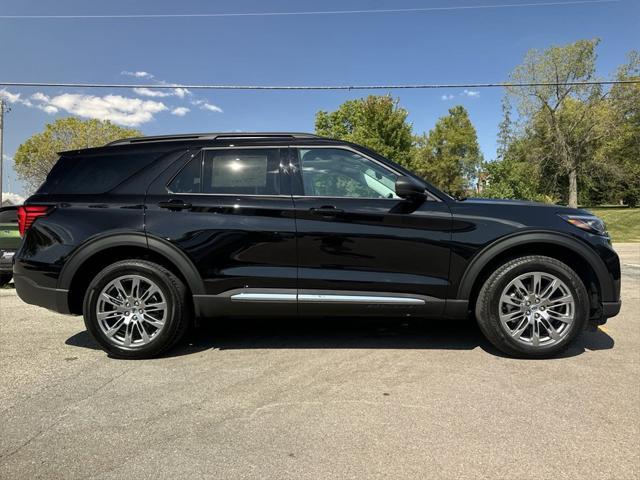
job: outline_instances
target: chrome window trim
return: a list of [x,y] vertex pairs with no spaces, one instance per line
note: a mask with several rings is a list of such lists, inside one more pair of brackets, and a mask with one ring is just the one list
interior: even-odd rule
[[[325,148],[347,150],[369,160],[398,176],[405,176],[403,173],[356,149],[347,145],[292,145],[291,144],[276,146],[237,146],[233,145],[214,147],[201,147],[196,154],[192,154],[191,159],[201,152],[206,150],[247,149],[300,149]],[[168,187],[170,183],[174,180],[189,163],[188,162],[166,182],[165,189],[169,195],[195,195],[216,196],[225,197],[234,196],[246,198],[254,197],[261,198],[308,198],[331,199],[378,200],[385,200],[398,202],[404,200],[401,198],[349,197],[321,196],[315,196],[284,194],[272,195],[274,194],[236,194],[206,193],[172,192]],[[427,201],[442,202],[444,201],[425,188],[428,197]],[[285,167],[281,162],[280,167],[284,169]],[[291,162],[288,167],[292,167]],[[285,170],[280,170],[282,174]]]

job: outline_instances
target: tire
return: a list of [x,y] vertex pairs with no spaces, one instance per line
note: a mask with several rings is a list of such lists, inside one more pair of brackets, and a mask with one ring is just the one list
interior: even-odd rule
[[[565,350],[584,329],[587,323],[590,306],[587,290],[578,275],[567,265],[556,259],[544,256],[532,255],[514,259],[497,268],[484,283],[478,295],[475,311],[477,322],[484,335],[496,348],[509,355],[522,358],[545,358],[552,357]],[[543,299],[546,289],[556,287],[547,301]],[[537,291],[533,284],[540,285]],[[540,290],[541,295],[533,294]]]
[[[116,358],[131,359],[150,358],[158,356],[172,347],[183,337],[189,326],[191,310],[187,300],[187,290],[183,282],[170,271],[160,265],[144,260],[131,259],[117,262],[100,271],[90,284],[84,297],[83,312],[86,328],[94,339],[107,353]],[[147,335],[143,339],[143,330]]]
[[10,273],[4,273],[0,274],[0,288],[5,286],[9,283],[12,278],[12,274]]

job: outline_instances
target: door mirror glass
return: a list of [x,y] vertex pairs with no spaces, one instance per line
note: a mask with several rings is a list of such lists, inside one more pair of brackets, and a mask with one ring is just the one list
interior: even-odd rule
[[418,181],[410,177],[405,176],[401,176],[396,179],[395,186],[395,191],[398,196],[405,199],[414,198],[424,198],[426,195],[425,190],[425,186]]

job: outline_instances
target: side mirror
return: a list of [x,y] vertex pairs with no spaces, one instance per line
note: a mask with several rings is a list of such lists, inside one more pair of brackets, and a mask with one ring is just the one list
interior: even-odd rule
[[401,176],[397,178],[395,185],[395,191],[398,196],[405,199],[420,199],[426,197],[425,188],[423,184],[416,180],[410,177],[405,176]]

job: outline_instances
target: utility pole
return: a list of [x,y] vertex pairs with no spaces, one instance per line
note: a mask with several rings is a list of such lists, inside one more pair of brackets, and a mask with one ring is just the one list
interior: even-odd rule
[[2,207],[3,199],[3,139],[4,122],[5,104],[4,99],[0,96],[0,207]]

